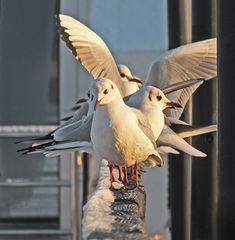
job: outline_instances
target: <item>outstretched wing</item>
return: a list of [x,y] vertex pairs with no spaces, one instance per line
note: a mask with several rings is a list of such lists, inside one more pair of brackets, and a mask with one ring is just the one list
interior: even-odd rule
[[94,32],[83,24],[75,19],[69,16],[59,14],[57,22],[59,29],[60,34],[68,47],[74,55],[81,63],[90,74],[96,79],[99,77],[105,77],[110,79],[115,82],[119,89],[122,94],[123,92],[121,81],[121,77],[120,77],[116,63],[112,55],[104,41]]
[[[169,51],[162,55],[152,63],[146,80],[145,85],[151,85],[156,86],[159,88],[164,88],[169,85],[188,80],[193,79],[203,79],[207,80],[213,78],[217,76],[217,57],[216,44],[217,42],[215,38],[210,39],[189,44],[185,45]],[[182,90],[180,90],[172,94],[170,98],[173,98],[183,106],[184,106],[193,93],[197,88],[201,84],[199,83]],[[171,112],[171,116],[179,118],[181,114],[183,109],[177,109]]]

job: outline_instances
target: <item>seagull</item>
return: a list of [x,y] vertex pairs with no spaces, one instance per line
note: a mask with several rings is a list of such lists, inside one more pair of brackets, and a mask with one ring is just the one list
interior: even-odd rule
[[[114,58],[104,42],[97,34],[80,22],[69,16],[59,14],[57,22],[62,38],[75,56],[85,68],[95,78],[104,76],[111,79],[115,82],[123,96],[130,94],[141,87],[141,82],[133,76],[127,66],[121,65],[116,65]],[[171,85],[174,89],[177,84],[184,84],[191,81],[196,81],[191,78],[203,78],[207,80],[215,77],[217,73],[216,62],[216,39],[210,39],[182,46],[173,50],[168,51],[156,59],[151,65],[144,85],[151,84],[161,88],[166,95],[167,91],[167,85]],[[74,116],[64,123],[57,129],[40,140],[38,139],[35,145],[56,141],[58,140],[71,141],[68,137],[72,135],[83,136],[79,131],[80,127],[76,129],[75,126],[80,126],[80,124],[91,124],[91,119],[84,121],[88,110],[89,109],[91,115],[94,109],[88,105],[93,103],[88,96],[88,100],[74,115]],[[167,95],[170,99],[174,99],[184,107],[188,99],[197,88],[204,81],[198,81],[197,83],[181,90],[173,92],[174,90],[168,92],[171,96]],[[171,109],[167,114],[176,120],[180,118],[183,109],[178,108],[174,110]],[[217,125],[208,126],[196,131],[197,135],[213,131],[216,131]],[[190,127],[186,131],[189,137],[196,130]],[[136,84],[128,87],[126,83],[131,84]],[[128,104],[128,100],[129,96],[125,102]],[[179,147],[179,150],[183,150],[182,147]],[[135,78],[135,82],[130,80]],[[133,104],[133,101],[129,103],[129,105]],[[168,125],[172,124],[168,120]],[[74,135],[69,131],[74,131]],[[63,136],[66,131],[69,132]],[[182,88],[187,86],[182,85]],[[162,146],[166,149],[167,146]],[[163,131],[167,129],[164,127]]]
[[[128,106],[137,108],[146,116],[149,122],[156,141],[157,141],[158,151],[163,154],[170,153],[178,154],[178,150],[184,151],[190,155],[198,157],[205,157],[207,155],[193,147],[188,143],[181,137],[176,134],[170,127],[174,123],[178,125],[189,125],[184,122],[171,117],[166,117],[165,115],[161,115],[162,109],[158,105],[159,102],[164,101],[165,97],[161,90],[152,86],[145,86],[135,93],[131,95],[126,103]],[[180,108],[181,105],[177,103],[172,109]],[[161,126],[161,128],[158,127]]]
[[[102,159],[106,159],[113,165],[129,167],[142,162],[146,165],[152,167],[157,165],[160,166],[163,164],[163,160],[157,150],[154,135],[147,117],[139,110],[135,108],[132,108],[126,105],[116,85],[110,80],[106,78],[99,78],[96,82],[95,87],[96,105],[93,117],[91,129],[91,140],[95,153]],[[172,101],[168,100],[160,89],[150,95],[156,99],[156,103],[153,106],[159,109],[158,113],[155,117],[163,120],[163,123],[158,125],[159,131],[160,133],[164,125],[164,121],[163,110],[168,107],[181,107],[180,105]],[[111,181],[111,188],[113,179],[114,180],[111,167],[110,171]],[[161,98],[157,99],[159,95]]]
[[[95,107],[95,94],[94,90],[95,84],[95,80],[91,86],[88,92],[88,99],[86,103],[89,109],[86,115],[81,116],[81,114],[77,113],[70,119],[64,123],[52,132],[43,137],[31,140],[33,143],[32,147],[21,149],[18,151],[25,151],[25,153],[31,153],[42,152],[48,156],[53,156],[67,150],[70,151],[74,150],[85,151],[93,153],[92,145],[88,144],[90,140],[91,125],[94,111]],[[149,122],[154,135],[155,140],[158,138],[161,131],[158,129],[162,129],[164,124],[164,117],[160,118],[158,117],[162,110],[162,109],[158,107],[158,101],[162,101],[165,97],[164,93],[168,94],[186,85],[185,84],[178,84],[164,88],[162,91],[154,87],[148,86],[143,87],[133,94],[127,98],[123,98],[125,102],[128,106],[136,108],[148,117]],[[177,124],[181,124],[182,121],[177,120]],[[170,125],[173,121],[171,118],[171,122],[167,124]],[[190,82],[191,81],[187,81],[187,87]],[[191,84],[195,84],[195,81],[192,81]],[[27,139],[26,143],[31,143]],[[81,111],[83,106],[82,107],[77,111]],[[204,133],[207,131],[205,128]],[[80,118],[77,117],[80,115]],[[161,126],[160,128],[157,126]]]
[[[205,40],[181,46],[175,49],[167,51],[154,60],[150,66],[148,72],[144,85],[151,85],[161,89],[172,84],[187,81],[193,79],[203,79],[208,80],[217,76],[217,50],[216,46],[217,42],[216,38],[215,38]],[[118,70],[118,66],[108,47],[101,37],[89,28],[79,21],[67,15],[59,14],[57,17],[58,30],[62,38],[75,57],[94,78],[105,77],[114,81],[123,97],[125,96],[124,83],[123,79]],[[187,88],[186,88],[174,93],[168,97],[179,103],[184,107],[188,100],[201,83],[199,83]],[[181,116],[183,109],[178,108],[171,112],[171,116],[178,118]]]
[[[155,140],[157,140],[158,152],[162,154],[172,153],[176,154],[180,153],[177,150],[183,151],[193,156],[201,157],[205,157],[206,155],[193,147],[181,138],[216,131],[217,127],[218,126],[214,125],[202,128],[195,128],[182,121],[169,117],[165,117],[165,126],[163,118],[157,116],[162,110],[157,107],[158,101],[164,100],[164,96],[160,90],[153,87],[144,87],[134,94],[137,96],[137,101],[133,101],[133,96],[125,103],[130,106],[136,108],[141,111],[148,119]],[[87,152],[94,154],[93,148],[90,137],[91,126],[93,115],[89,115],[89,117],[85,117],[81,120],[60,128],[54,132],[54,141],[49,140],[50,144],[35,145],[32,147],[24,149],[27,153],[43,152],[48,157],[56,156],[65,151],[73,151],[77,150],[83,152]],[[89,91],[90,98],[95,102],[95,93],[93,87]],[[172,126],[181,126],[178,132],[178,134],[171,129]],[[160,131],[158,127],[163,128],[163,132],[159,135]],[[94,110],[94,103],[92,107]]]

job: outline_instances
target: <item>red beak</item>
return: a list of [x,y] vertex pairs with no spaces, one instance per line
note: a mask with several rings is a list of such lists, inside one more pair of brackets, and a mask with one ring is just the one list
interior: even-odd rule
[[180,104],[173,101],[170,101],[166,103],[167,107],[170,108],[174,108],[172,109],[178,108],[182,108],[182,106]]
[[99,105],[102,99],[98,100],[97,98],[96,100],[96,105]]
[[83,98],[79,99],[76,103],[78,104],[83,103],[87,101],[87,99]]
[[96,106],[99,105],[102,99],[102,97],[99,101],[97,98],[94,106],[94,110],[96,110]]
[[135,76],[133,76],[133,77],[128,79],[128,81],[133,82],[134,82],[138,83],[142,85],[143,83],[139,77]]

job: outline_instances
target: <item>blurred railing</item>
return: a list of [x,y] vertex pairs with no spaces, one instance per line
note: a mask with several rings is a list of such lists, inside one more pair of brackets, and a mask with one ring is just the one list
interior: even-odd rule
[[[12,179],[4,181],[0,181],[0,188],[26,188],[45,187],[49,188],[51,187],[66,188],[70,188],[71,202],[70,206],[71,206],[70,214],[71,224],[71,229],[25,229],[21,230],[17,229],[8,229],[0,230],[0,235],[8,236],[13,235],[71,235],[73,240],[78,240],[78,211],[78,182],[76,157],[76,153],[70,154],[71,160],[71,169],[70,180],[46,181],[29,181],[31,180],[20,181]],[[38,137],[46,134],[54,129],[58,126],[52,125],[45,125],[41,126],[37,125],[33,126],[0,126],[0,138],[31,137]]]

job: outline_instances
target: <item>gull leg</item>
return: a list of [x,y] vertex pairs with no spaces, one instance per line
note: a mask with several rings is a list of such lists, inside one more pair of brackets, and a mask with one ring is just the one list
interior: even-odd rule
[[136,161],[135,164],[134,163],[131,167],[130,165],[131,170],[131,174],[130,179],[136,179],[138,172],[137,174],[138,170],[137,172],[138,168],[138,165]]
[[[138,169],[138,163],[136,160],[136,163],[134,165],[135,183],[136,184],[134,188],[133,189],[133,190],[138,189],[143,193],[144,193],[144,186],[140,184],[139,183],[138,178],[139,178],[138,174],[139,176]],[[142,168],[141,170],[143,171]]]
[[128,183],[128,178],[127,167],[123,167],[124,169],[123,174],[124,172],[124,178],[123,182],[126,183]]
[[119,176],[118,180],[121,182],[123,182],[123,180],[122,173],[123,175],[122,166],[120,165],[115,165],[115,168],[119,169],[118,170]]
[[141,175],[141,173],[146,173],[145,169],[144,171],[142,166],[141,165],[138,171]]
[[114,166],[111,164],[109,164],[108,167],[109,167],[110,175],[110,188],[108,189],[113,190],[114,189],[113,184],[114,181],[115,183],[115,179],[113,174],[113,170]]

